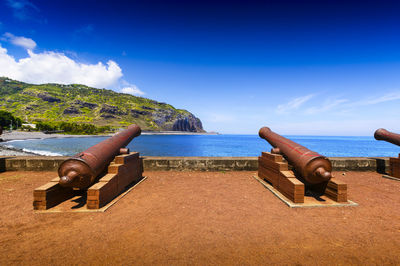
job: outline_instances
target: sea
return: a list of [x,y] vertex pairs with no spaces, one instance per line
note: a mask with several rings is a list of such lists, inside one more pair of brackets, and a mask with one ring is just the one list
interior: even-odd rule
[[[262,139],[257,135],[236,135],[223,134],[219,135],[142,135],[132,140],[127,147],[132,151],[138,151],[143,156],[186,156],[190,157],[199,156],[224,157],[246,157],[259,156],[262,151],[270,151],[271,147],[268,142]],[[373,137],[365,136],[297,136],[291,135],[286,137],[312,150],[329,157],[397,157],[400,151],[400,147],[383,141],[377,141]],[[6,142],[7,146],[42,155],[53,156],[71,156],[84,150],[106,139],[108,137],[93,136],[88,137],[38,139],[24,140],[18,140]]]

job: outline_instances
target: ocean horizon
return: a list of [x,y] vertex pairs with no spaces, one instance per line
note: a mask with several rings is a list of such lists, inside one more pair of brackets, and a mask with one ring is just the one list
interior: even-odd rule
[[[177,157],[181,156],[190,157],[250,157],[259,156],[262,151],[270,151],[271,147],[269,143],[255,134],[250,135],[238,134],[196,135],[166,135],[142,135],[132,140],[127,147],[132,151],[136,151],[140,152],[141,156],[172,156]],[[372,136],[322,136],[300,135],[284,135],[285,137],[327,157],[397,157],[400,151],[399,147],[390,143],[375,140]],[[3,144],[9,147],[20,149],[24,151],[49,156],[71,156],[77,153],[81,152],[107,138],[100,136],[90,136],[86,137],[81,137],[17,140],[9,141]]]

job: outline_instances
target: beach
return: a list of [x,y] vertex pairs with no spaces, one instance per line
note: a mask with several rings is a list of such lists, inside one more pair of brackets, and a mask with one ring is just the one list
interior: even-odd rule
[[[0,143],[0,156],[37,156],[41,154],[23,151],[22,149],[12,147],[6,142],[17,140],[40,139],[63,138],[76,138],[99,137],[108,137],[113,135],[112,133],[108,134],[94,135],[74,135],[54,133],[52,134],[46,134],[42,132],[30,131],[32,132],[13,130],[15,131],[3,131],[3,133],[0,137],[2,140]],[[143,135],[217,135],[219,134],[214,132],[204,133],[191,132],[173,131],[163,131],[155,132],[145,131],[140,134]]]
[[[56,134],[46,134],[42,132],[37,132],[15,131],[8,131],[10,132],[3,131],[3,135],[0,135],[0,139],[2,139],[2,142],[0,142],[0,156],[38,156],[38,154],[33,153],[24,151],[21,149],[13,148],[8,146],[6,142],[16,140],[39,139],[60,138],[71,138],[88,137],[88,135],[78,135]],[[107,135],[100,135],[103,136],[109,136]]]

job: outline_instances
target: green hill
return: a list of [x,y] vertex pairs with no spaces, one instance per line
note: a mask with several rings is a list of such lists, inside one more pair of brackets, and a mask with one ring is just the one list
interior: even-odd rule
[[45,122],[68,122],[92,124],[98,126],[104,126],[119,127],[134,123],[139,125],[143,130],[158,131],[173,131],[204,132],[201,121],[188,111],[175,108],[168,104],[141,97],[120,93],[110,90],[93,88],[83,85],[73,84],[69,85],[51,84],[34,85],[0,77],[0,110],[10,111],[14,116],[21,118],[23,121],[36,122],[40,121]]

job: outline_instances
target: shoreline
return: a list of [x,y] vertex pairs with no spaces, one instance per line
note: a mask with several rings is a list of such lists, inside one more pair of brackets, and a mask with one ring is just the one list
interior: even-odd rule
[[110,134],[106,135],[78,135],[56,134],[46,134],[42,132],[32,132],[20,131],[4,132],[0,137],[1,140],[0,145],[0,156],[44,156],[46,155],[25,151],[22,149],[12,147],[8,147],[7,144],[12,141],[24,140],[39,139],[64,138],[71,138],[94,137],[100,137],[111,136]]
[[216,132],[193,132],[175,131],[159,131],[155,132],[151,131],[142,131],[141,135],[220,135],[220,133]]
[[[41,154],[25,151],[22,149],[7,146],[7,142],[22,140],[40,139],[63,138],[67,138],[104,137],[109,137],[115,134],[88,135],[76,135],[53,133],[55,134],[46,134],[42,132],[38,132],[34,131],[33,132],[19,131],[10,131],[12,132],[3,131],[3,133],[0,137],[0,156],[46,156]],[[145,131],[140,134],[145,135],[216,135],[219,133],[211,132],[207,132],[203,133],[195,132],[169,131],[161,131],[157,132]]]

